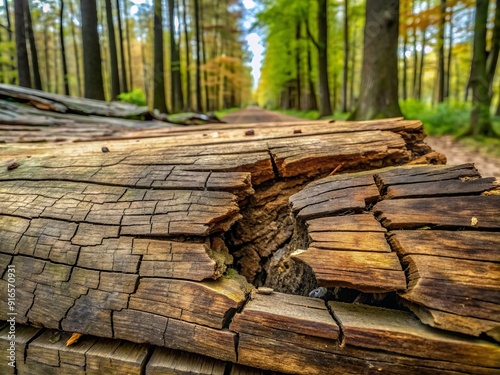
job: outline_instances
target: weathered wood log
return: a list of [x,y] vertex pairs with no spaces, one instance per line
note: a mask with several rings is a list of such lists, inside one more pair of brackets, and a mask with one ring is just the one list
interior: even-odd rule
[[[417,305],[409,305],[424,322],[443,329],[465,333],[477,336],[485,333],[500,341],[500,319],[498,315],[500,302],[500,236],[495,232],[480,232],[414,231],[396,231],[389,240],[409,269],[409,289],[400,296]],[[417,307],[422,304],[425,308]]]
[[[126,139],[106,142],[64,143],[55,150],[45,145],[16,145],[0,148],[2,161],[16,154],[17,169],[0,170],[0,264],[3,275],[9,265],[16,267],[16,311],[19,322],[97,337],[86,358],[106,358],[106,353],[122,366],[130,366],[114,348],[141,348],[130,371],[147,371],[153,346],[181,350],[225,361],[288,373],[327,373],[333,367],[344,373],[361,373],[372,367],[393,373],[495,373],[498,345],[463,336],[452,342],[464,353],[484,350],[493,360],[483,363],[427,354],[424,349],[413,355],[395,348],[409,332],[401,327],[392,331],[394,349],[366,347],[360,344],[347,345],[343,323],[339,325],[322,300],[275,293],[268,296],[253,295],[253,300],[247,301],[251,286],[231,269],[233,267],[257,284],[267,283],[267,265],[276,254],[286,256],[294,250],[308,249],[296,258],[310,265],[322,285],[366,292],[398,291],[404,300],[408,284],[393,244],[388,220],[377,221],[405,202],[453,199],[438,190],[453,186],[453,193],[469,205],[485,199],[496,209],[496,184],[493,180],[481,179],[471,167],[434,169],[429,166],[359,172],[368,169],[411,162],[431,150],[424,144],[421,124],[412,121],[382,121],[355,124],[299,123],[201,126],[197,129],[148,130],[149,135],[162,136],[145,142],[130,139],[130,134],[115,134]],[[414,334],[416,343],[431,339],[446,345],[451,339],[435,330],[427,336],[426,328],[415,320],[403,320],[423,328]],[[491,214],[476,217],[480,224],[470,221],[469,230],[499,228]],[[494,298],[486,306],[482,301],[470,318],[496,312],[498,304]],[[304,271],[304,285],[289,290],[305,294],[315,280]],[[430,176],[421,182],[404,182],[404,174]],[[108,365],[98,359],[86,367],[105,372]],[[0,280],[0,298],[7,300],[7,278]],[[493,285],[477,284],[477,291],[497,292]],[[295,261],[276,265],[293,274]],[[384,337],[384,322],[378,322],[374,334]],[[413,300],[412,303],[433,312],[445,312]],[[468,298],[460,283],[454,285],[460,298]],[[7,319],[6,306],[0,307],[0,318]],[[292,215],[289,215],[288,198],[296,194],[292,200]],[[402,254],[405,257],[422,257],[430,254]],[[431,255],[436,258],[450,258],[449,253]],[[474,261],[457,257],[449,262]],[[403,182],[390,181],[391,173]],[[171,371],[154,365],[155,371]],[[223,371],[237,371],[229,365]],[[104,342],[103,350],[93,347]]]
[[330,312],[316,299],[275,293],[268,296],[257,294],[234,318],[229,329],[239,332],[238,362],[276,371],[282,371],[298,374],[326,374],[333,370],[345,373],[358,373],[370,368],[380,372],[407,374],[457,373],[464,371],[468,373],[494,374],[500,365],[500,347],[487,341],[466,339],[425,326],[408,313],[374,307],[340,303],[329,303],[329,308],[335,319],[330,316]]
[[0,97],[15,98],[29,103],[38,109],[54,111],[64,113],[69,112],[83,114],[89,114],[113,117],[121,117],[125,118],[144,115],[150,112],[147,107],[140,107],[133,104],[118,102],[108,102],[84,98],[80,98],[50,93],[38,90],[7,84],[0,84]]

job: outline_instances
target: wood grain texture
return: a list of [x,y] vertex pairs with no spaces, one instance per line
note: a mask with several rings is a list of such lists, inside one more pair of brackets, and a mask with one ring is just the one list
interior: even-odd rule
[[[438,227],[442,227],[454,229],[494,229],[500,227],[500,215],[498,215],[500,208],[500,196],[490,195],[492,196],[482,196],[444,197],[438,198],[416,199],[388,200],[377,203],[374,208],[374,212],[385,227],[389,229],[415,229],[427,226]],[[477,224],[471,219],[476,218]]]
[[[399,231],[391,235],[391,243],[409,269],[409,281],[408,290],[400,296],[413,303],[409,306],[428,324],[449,330],[478,336],[483,333],[491,332],[495,336],[494,332],[500,329],[500,297],[500,277],[499,256],[500,236],[495,232],[458,232],[436,231]],[[438,317],[432,318],[434,312],[425,312],[424,309],[435,310]],[[415,309],[415,304],[422,307]]]

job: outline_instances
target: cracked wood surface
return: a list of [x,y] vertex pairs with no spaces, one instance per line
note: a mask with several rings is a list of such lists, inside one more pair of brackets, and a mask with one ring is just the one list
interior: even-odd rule
[[[159,137],[154,139],[127,139],[137,137],[128,131],[112,135],[123,139],[103,142],[63,143],[56,149],[40,144],[27,145],[11,144],[0,146],[0,160],[16,157],[19,168],[0,171],[0,264],[4,275],[0,285],[0,296],[6,297],[6,266],[16,265],[18,321],[64,331],[85,333],[88,340],[66,349],[40,339],[48,329],[42,329],[27,341],[28,358],[19,365],[49,366],[51,372],[72,373],[83,370],[76,358],[88,350],[84,371],[106,371],[116,363],[130,373],[184,371],[171,368],[172,348],[235,363],[290,373],[327,373],[332,366],[353,374],[376,366],[398,374],[441,369],[452,373],[460,370],[454,361],[417,360],[402,353],[386,354],[360,347],[341,348],[345,333],[321,300],[276,294],[247,300],[249,285],[237,275],[222,275],[233,260],[223,240],[232,235],[242,235],[235,255],[245,253],[250,246],[258,255],[256,264],[288,239],[285,235],[272,236],[282,215],[277,213],[291,192],[298,192],[309,180],[325,176],[342,164],[342,171],[355,171],[405,163],[430,153],[424,142],[421,124],[414,121],[389,120],[361,123],[296,122],[280,124],[224,125],[144,130],[143,136]],[[371,214],[361,214],[384,195],[372,174],[338,175],[310,184],[315,194],[301,193],[293,210],[306,225],[316,250],[347,258],[339,263],[355,265],[351,280],[367,265],[374,273],[365,280],[368,289],[381,280],[377,271],[393,271],[391,287],[381,283],[378,290],[405,290],[407,282],[395,252],[384,242],[385,231]],[[471,373],[491,373],[497,362],[465,365]],[[68,360],[46,364],[44,350],[62,359],[69,350]],[[224,373],[254,373],[247,369],[226,364]],[[482,181],[468,190],[472,194],[495,184]],[[352,213],[339,219],[339,227],[331,232],[329,219]],[[248,224],[267,228],[249,233],[239,230]],[[135,353],[131,364],[123,359],[126,352]],[[4,305],[0,315],[4,319],[8,316]],[[253,136],[244,135],[249,128],[255,131]],[[101,146],[107,146],[110,152],[102,153]],[[494,345],[494,361],[499,358]]]
[[[498,233],[500,205],[498,183],[492,178],[482,178],[471,164],[453,167],[438,166],[402,167],[351,175],[350,179],[342,175],[329,177],[312,183],[290,199],[291,208],[299,220],[305,220],[308,234],[307,248],[293,253],[291,257],[311,267],[320,286],[331,287],[346,287],[365,292],[378,291],[398,291],[409,307],[426,324],[448,330],[476,336],[486,334],[499,342],[500,322],[500,273],[498,252],[500,237]],[[345,200],[344,209],[356,213],[356,204],[365,201],[364,214],[339,216],[336,200]],[[357,195],[356,189],[372,186],[371,180],[380,191],[380,197],[373,199],[373,194]],[[318,207],[313,215],[300,215],[307,207]],[[351,195],[339,197],[339,192],[351,191]],[[307,217],[322,217],[316,220]],[[403,268],[408,272],[405,278]],[[374,200],[379,200],[373,207]]]

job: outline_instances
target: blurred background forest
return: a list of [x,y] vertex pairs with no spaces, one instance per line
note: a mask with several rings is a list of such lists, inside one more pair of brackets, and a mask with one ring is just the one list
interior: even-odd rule
[[[330,117],[359,119],[398,115],[422,120],[431,134],[467,134],[494,137],[500,133],[500,78],[496,75],[500,38],[500,0],[162,0],[0,0],[0,82],[16,84],[55,93],[99,99],[127,101],[157,109],[163,113],[226,111],[254,103],[267,108],[306,118]],[[262,67],[255,53],[259,42],[263,48]]]

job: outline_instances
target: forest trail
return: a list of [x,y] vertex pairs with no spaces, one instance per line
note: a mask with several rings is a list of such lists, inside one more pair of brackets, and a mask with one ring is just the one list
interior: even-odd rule
[[299,121],[303,121],[305,120],[295,117],[286,115],[279,113],[266,110],[256,106],[249,106],[247,108],[230,113],[228,115],[224,116],[223,120],[229,123],[247,123],[270,122],[282,122]]
[[[461,142],[456,140],[451,136],[432,137],[428,136],[425,140],[434,150],[444,154],[447,158],[447,165],[458,165],[466,163],[474,163],[476,167],[483,177],[500,176],[500,158],[479,151],[465,145]],[[256,106],[251,106],[244,109],[233,112],[224,117],[224,121],[231,123],[247,123],[270,122],[305,121],[302,119],[263,109]]]

